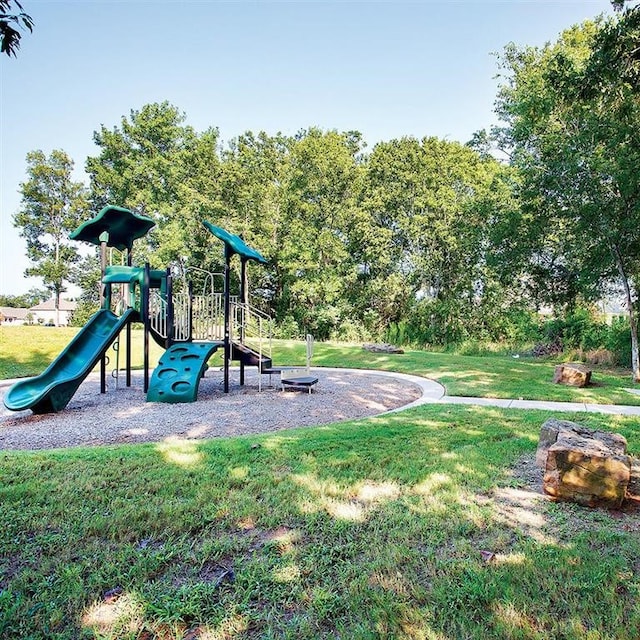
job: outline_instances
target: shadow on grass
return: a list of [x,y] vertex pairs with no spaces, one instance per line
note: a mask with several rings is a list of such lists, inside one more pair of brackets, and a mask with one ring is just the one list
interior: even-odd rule
[[[523,482],[517,472],[521,459],[532,454],[545,413],[451,406],[431,406],[379,418],[247,438],[46,452],[0,454],[1,487],[0,634],[33,637],[303,638],[635,638],[640,628],[638,561],[640,550],[637,519],[550,503]],[[632,449],[640,444],[640,428],[632,419],[616,418]],[[606,420],[597,416],[579,416],[592,427],[607,427]]]
[[13,378],[37,376],[45,370],[51,362],[51,358],[50,354],[44,351],[36,350],[22,353],[18,361],[16,358],[0,354],[0,380],[13,379]]

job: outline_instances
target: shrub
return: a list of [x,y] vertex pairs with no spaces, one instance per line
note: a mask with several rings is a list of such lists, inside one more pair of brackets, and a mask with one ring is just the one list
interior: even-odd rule
[[408,345],[413,344],[412,340],[409,337],[409,324],[405,319],[400,321],[391,323],[383,334],[382,338],[384,342],[400,345]]
[[627,367],[631,365],[631,344],[630,325],[628,319],[616,319],[608,329],[606,341],[604,346],[614,354],[615,358],[615,364]]
[[447,348],[447,352],[453,352],[459,355],[476,356],[499,355],[511,355],[514,350],[510,344],[506,342],[501,343],[482,340],[467,339],[458,345]]
[[335,330],[331,332],[331,340],[343,342],[360,342],[370,340],[370,334],[364,326],[353,320],[349,319],[344,319]]
[[99,309],[99,305],[90,302],[80,301],[69,319],[69,326],[80,327],[84,326],[91,316]]
[[316,308],[314,313],[309,313],[305,319],[306,331],[312,334],[316,339],[321,341],[329,339],[332,333],[339,323],[340,315],[338,308],[332,305]]
[[585,352],[582,358],[586,363],[595,365],[610,366],[617,364],[617,355],[608,349],[604,348],[600,348],[595,350]]
[[563,351],[569,357],[582,360],[594,364],[630,366],[631,362],[631,350],[630,327],[627,319],[618,319],[610,326],[595,320],[589,311],[584,309],[580,309],[564,318],[557,318],[547,321],[544,326],[545,341],[534,350],[535,355],[549,355]]
[[298,339],[301,337],[302,333],[298,324],[294,317],[290,315],[286,315],[281,322],[276,325],[274,332],[274,337],[282,339]]
[[543,329],[544,341],[550,345],[561,345],[564,350],[571,349],[594,350],[605,346],[608,330],[607,325],[596,320],[588,309],[580,308],[562,318],[555,318],[544,323]]
[[564,338],[564,342],[567,346],[576,347],[586,350],[591,350],[596,349],[605,343],[608,328],[606,324],[596,321],[591,313],[585,309],[578,309],[567,317],[565,321]]

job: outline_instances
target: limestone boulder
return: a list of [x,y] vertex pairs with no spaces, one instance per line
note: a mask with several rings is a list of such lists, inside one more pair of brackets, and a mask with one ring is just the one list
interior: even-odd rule
[[362,349],[375,353],[398,354],[403,354],[404,350],[396,346],[390,344],[384,343],[364,343]]
[[589,506],[620,507],[627,496],[631,477],[632,458],[626,453],[627,444],[625,438],[617,434],[595,431],[573,422],[551,419],[543,424],[536,460],[543,469],[543,490],[549,495],[559,500],[566,500]]
[[584,387],[590,385],[592,373],[591,369],[580,363],[563,363],[555,367],[553,382],[557,384],[562,384],[579,387]]
[[640,500],[640,459],[635,457],[631,459],[631,464],[629,486],[628,484],[627,492],[630,497],[637,500]]

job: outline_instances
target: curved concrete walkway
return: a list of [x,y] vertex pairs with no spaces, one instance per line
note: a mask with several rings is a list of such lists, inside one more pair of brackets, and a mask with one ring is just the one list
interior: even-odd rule
[[[463,397],[446,395],[446,389],[437,382],[423,377],[401,373],[376,370],[353,369],[354,373],[358,371],[381,376],[391,377],[411,383],[419,387],[422,391],[422,397],[402,407],[380,414],[384,415],[427,404],[453,404],[514,409],[534,409],[550,411],[575,412],[586,412],[603,414],[640,416],[640,406],[593,404],[574,402],[541,401],[510,399]],[[325,368],[320,369],[331,371],[346,369]]]

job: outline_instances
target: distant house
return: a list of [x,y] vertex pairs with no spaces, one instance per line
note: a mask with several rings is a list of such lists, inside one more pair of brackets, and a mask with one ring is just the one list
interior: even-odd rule
[[33,322],[39,324],[64,326],[68,325],[71,316],[77,305],[76,302],[61,298],[59,302],[59,322],[56,316],[55,301],[53,297],[46,301],[30,308],[29,311],[33,317]]
[[27,316],[29,313],[29,309],[23,308],[0,307],[0,324],[4,324],[23,325],[27,320]]

